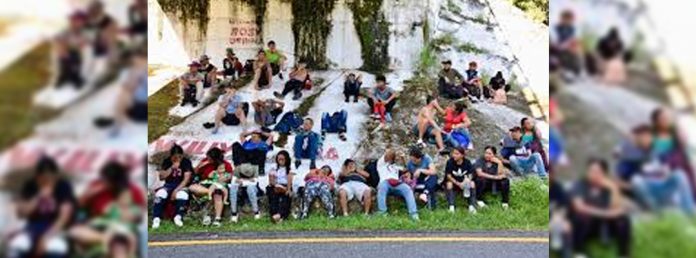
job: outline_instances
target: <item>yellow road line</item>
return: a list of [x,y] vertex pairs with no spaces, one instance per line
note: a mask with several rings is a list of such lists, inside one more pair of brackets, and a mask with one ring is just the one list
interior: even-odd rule
[[298,243],[364,243],[387,242],[502,242],[525,243],[548,243],[548,238],[538,237],[341,237],[343,238],[334,237],[332,238],[292,238],[270,239],[230,239],[208,240],[165,241],[161,242],[149,242],[147,246],[152,247],[185,246],[206,245],[239,244],[275,244]]

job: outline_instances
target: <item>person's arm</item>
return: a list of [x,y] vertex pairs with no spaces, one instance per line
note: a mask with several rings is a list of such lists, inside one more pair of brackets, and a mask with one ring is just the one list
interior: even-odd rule
[[616,211],[611,209],[607,210],[595,207],[588,204],[580,197],[575,197],[572,203],[574,210],[581,214],[583,214],[603,218],[610,218],[615,216]]
[[170,176],[172,172],[173,166],[167,169],[160,170],[158,173],[159,174],[159,178],[160,180],[164,180]]
[[444,115],[446,114],[445,110],[441,107],[438,101],[436,101],[435,106],[436,110],[441,114]]
[[246,131],[242,131],[244,132],[240,133],[240,139],[239,137],[240,144],[244,143],[244,142],[246,138],[250,133]]
[[481,167],[477,167],[476,169],[476,173],[478,177],[481,177],[487,179],[496,179],[495,176],[489,174],[484,172],[482,168]]
[[435,164],[431,162],[428,167],[429,168],[425,169],[422,170],[425,175],[437,175],[436,168]]
[[263,135],[267,137],[266,142],[269,146],[273,144],[273,135],[270,133],[262,132]]
[[287,182],[288,180],[287,190],[287,194],[290,195],[292,194],[293,187],[294,173],[290,172],[288,172],[287,178],[288,176]]
[[269,178],[269,185],[271,186],[275,186],[277,183],[275,174],[271,173],[268,178]]
[[455,73],[455,78],[461,81],[465,80],[464,79],[463,75],[459,72],[457,70],[453,70]]
[[59,213],[57,218],[45,235],[53,235],[60,232],[67,225],[69,221],[72,216],[74,208],[72,204],[68,201],[64,201],[64,202],[60,204]]
[[392,91],[392,93],[390,97],[384,102],[388,103],[391,102],[393,100],[398,97],[398,93],[396,91]]
[[359,167],[356,171],[362,176],[366,179],[370,177],[370,174],[364,170],[360,168]]
[[[192,176],[192,172],[191,171],[187,171],[185,172],[184,173],[184,178],[180,184],[174,189],[173,193],[177,193],[180,190],[186,187],[190,181]],[[172,197],[177,197],[176,196],[176,194],[172,194]],[[172,198],[173,201],[174,198]]]

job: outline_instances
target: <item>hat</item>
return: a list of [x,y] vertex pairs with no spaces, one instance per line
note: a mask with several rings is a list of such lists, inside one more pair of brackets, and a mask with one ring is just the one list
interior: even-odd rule
[[452,64],[451,60],[447,60],[440,62],[443,64],[450,64],[451,65]]
[[209,57],[208,56],[204,54],[205,55],[201,55],[199,59],[199,61],[209,60]]

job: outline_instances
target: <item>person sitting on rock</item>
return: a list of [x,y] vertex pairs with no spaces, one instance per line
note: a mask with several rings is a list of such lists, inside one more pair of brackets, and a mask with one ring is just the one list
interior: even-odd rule
[[290,79],[286,82],[282,92],[274,92],[274,96],[280,99],[282,99],[291,92],[293,92],[293,100],[297,100],[301,98],[302,94],[301,92],[305,85],[305,84],[309,77],[309,73],[306,67],[306,61],[300,59],[297,64],[292,70],[289,75]]
[[477,213],[475,206],[476,201],[476,196],[475,192],[476,188],[474,180],[475,178],[475,170],[473,164],[465,157],[466,153],[464,148],[458,147],[460,148],[454,148],[451,153],[451,158],[447,161],[445,169],[445,181],[444,183],[446,191],[446,195],[450,212],[455,212],[455,190],[459,190],[463,192],[463,197],[468,200],[468,211],[473,214]]
[[[203,219],[203,225],[207,226],[211,224],[216,227],[221,225],[222,212],[223,212],[225,203],[228,199],[227,188],[224,192],[222,189],[210,189],[214,182],[212,174],[217,171],[218,172],[223,171],[228,174],[233,173],[234,168],[230,162],[225,160],[223,151],[219,148],[213,147],[206,152],[206,155],[194,169],[194,183],[189,186],[191,193],[200,198],[209,197],[213,204],[214,221],[207,211]],[[230,181],[232,177],[224,177],[225,187]],[[216,181],[220,182],[221,177]]]
[[600,66],[603,73],[602,78],[604,82],[611,84],[621,84],[626,81],[626,68],[624,59],[625,55],[624,43],[622,41],[617,28],[613,26],[610,30],[607,35],[600,39],[597,46],[597,51],[599,56]]
[[200,66],[198,68],[198,72],[203,75],[204,79],[203,87],[208,88],[212,86],[216,81],[217,68],[209,62],[209,57],[206,55],[202,55],[199,59]]
[[155,197],[154,197],[152,228],[157,229],[160,225],[160,221],[167,203],[174,200],[175,210],[174,224],[179,227],[183,227],[183,217],[185,210],[185,205],[189,199],[189,195],[188,186],[191,181],[193,172],[193,166],[190,160],[185,156],[183,148],[178,145],[173,145],[170,150],[169,155],[161,164],[158,173],[159,179],[165,181],[162,187],[155,190]]
[[427,104],[419,110],[416,123],[413,128],[413,130],[418,136],[417,144],[421,147],[425,147],[424,137],[427,137],[427,139],[434,138],[439,152],[442,154],[446,154],[442,130],[435,120],[436,111],[444,115],[446,111],[441,108],[436,98],[432,96],[428,96],[426,99]]
[[265,50],[259,50],[257,53],[257,59],[253,63],[254,78],[251,85],[254,85],[256,90],[260,90],[265,89],[269,87],[272,79],[272,70],[268,60],[264,51]]
[[551,37],[549,46],[550,48],[550,59],[557,67],[569,72],[575,76],[579,75],[582,70],[582,47],[578,35],[575,23],[575,14],[570,10],[564,10],[561,14],[560,21],[550,32]]
[[461,99],[464,95],[464,88],[458,82],[464,81],[464,77],[456,69],[452,68],[452,63],[450,60],[442,61],[443,68],[438,74],[438,89],[440,96],[449,99]]
[[371,174],[357,167],[356,162],[351,159],[346,159],[344,163],[340,174],[339,179],[342,182],[338,190],[340,206],[344,217],[347,217],[349,213],[348,202],[353,199],[358,200],[363,206],[365,215],[369,215],[370,209],[372,202],[372,190],[366,183]]
[[502,72],[498,71],[495,76],[490,79],[488,86],[484,86],[483,89],[484,98],[490,100],[494,103],[499,104],[507,104],[507,93],[510,89],[510,85],[508,85],[503,77]]
[[58,88],[68,85],[72,85],[75,89],[79,89],[84,85],[85,81],[82,70],[84,59],[82,49],[86,47],[89,42],[85,35],[86,14],[80,12],[76,12],[70,16],[70,21],[69,28],[55,39],[55,47],[58,59],[58,73],[56,78],[55,85]]
[[345,97],[345,102],[348,103],[350,98],[350,97],[354,97],[354,103],[357,103],[360,95],[360,89],[362,85],[362,74],[358,74],[357,77],[354,73],[350,73],[346,78],[344,84],[344,88],[343,93]]
[[502,203],[502,208],[506,210],[509,206],[510,181],[502,160],[498,157],[496,148],[492,146],[486,146],[484,149],[484,155],[476,163],[476,176],[475,180],[477,204],[481,209],[486,206],[484,199],[484,195],[487,191],[495,189],[501,193]]
[[237,125],[241,124],[243,128],[246,128],[247,124],[246,118],[249,110],[248,103],[243,103],[240,95],[236,94],[237,90],[231,86],[225,87],[225,94],[220,96],[218,102],[219,106],[215,116],[215,124],[212,133],[216,135],[222,123],[228,125]]
[[323,204],[328,214],[329,219],[335,217],[333,194],[335,182],[335,178],[329,165],[325,165],[320,169],[311,169],[309,173],[305,176],[305,184],[300,219],[306,219],[309,213],[309,209],[314,199],[319,198]]
[[289,152],[282,150],[276,154],[275,161],[275,166],[271,169],[268,177],[269,181],[266,191],[268,197],[269,209],[269,214],[273,222],[277,223],[289,217],[291,210],[292,197],[294,188],[293,180],[297,174],[291,168],[291,158]]
[[404,155],[398,153],[391,149],[387,149],[384,154],[377,162],[376,168],[380,176],[380,181],[377,188],[377,205],[378,213],[382,214],[386,214],[387,210],[387,196],[390,194],[402,197],[405,203],[409,215],[412,220],[418,221],[419,217],[417,211],[417,207],[411,185],[403,180],[401,174],[408,175],[404,166],[405,164]]
[[391,122],[392,118],[392,111],[397,101],[398,95],[394,90],[387,86],[386,77],[383,75],[376,75],[376,86],[372,89],[368,98],[368,104],[372,113],[372,118],[380,119],[383,125],[387,122]]
[[472,102],[476,103],[482,99],[482,84],[481,79],[478,72],[478,66],[476,62],[473,61],[469,63],[469,68],[465,72],[466,76],[466,80],[463,84],[465,89],[466,89],[467,95]]
[[147,102],[148,95],[147,88],[147,76],[146,72],[147,62],[147,54],[143,51],[137,51],[130,56],[131,67],[129,68],[127,78],[119,95],[116,103],[115,112],[115,125],[111,132],[112,137],[120,134],[121,127],[129,120],[140,123],[147,123],[147,113],[148,109]]
[[[229,186],[229,199],[231,211],[231,216],[230,221],[237,224],[239,217],[238,218],[239,193],[240,190],[245,190],[254,215],[254,220],[257,220],[261,218],[258,205],[258,180],[260,170],[258,166],[247,163],[243,163],[236,167]],[[237,153],[233,153],[234,156]],[[265,154],[264,156],[264,162],[265,160]]]
[[305,118],[302,126],[300,131],[296,133],[295,140],[293,148],[296,168],[298,168],[301,164],[301,159],[309,159],[311,163],[310,164],[310,169],[315,168],[315,162],[321,148],[322,144],[321,136],[317,133],[312,131],[312,128],[314,123],[311,118]]
[[534,119],[529,117],[525,117],[520,120],[520,125],[522,136],[522,144],[529,147],[529,149],[533,152],[539,153],[542,158],[544,167],[548,170],[549,169],[546,151],[542,142],[542,135],[540,130],[536,127]]
[[407,164],[407,169],[410,174],[412,179],[415,180],[414,192],[418,194],[418,199],[423,202],[427,203],[427,208],[434,209],[436,205],[436,198],[435,194],[438,184],[438,177],[435,165],[431,157],[427,155],[418,147],[412,147],[409,154],[410,158]]
[[200,64],[194,61],[188,65],[190,70],[179,77],[179,92],[181,97],[181,101],[180,105],[183,106],[189,103],[194,107],[198,105],[203,96],[203,82],[205,77],[198,72]]
[[234,80],[242,75],[243,71],[243,66],[235,54],[232,48],[226,48],[226,56],[223,60],[223,69],[222,74],[225,78],[229,76]]
[[509,130],[509,134],[504,137],[501,142],[503,149],[501,153],[507,160],[513,170],[518,173],[523,175],[530,171],[536,172],[539,177],[546,177],[546,171],[541,154],[537,152],[532,152],[529,147],[529,144],[525,145],[522,140],[522,135],[520,127],[516,126]]
[[285,71],[285,65],[287,58],[280,50],[276,48],[276,43],[272,40],[267,43],[268,48],[264,51],[270,65],[272,72],[273,76],[277,74],[282,81],[283,77],[282,71]]
[[448,136],[449,142],[453,147],[463,147],[469,149],[473,149],[473,143],[468,128],[472,124],[465,111],[467,105],[462,101],[457,101],[449,104],[445,111],[443,132],[450,135]]
[[282,114],[285,103],[282,101],[270,98],[264,100],[260,99],[251,103],[254,110],[254,120],[259,126],[263,127],[267,127],[272,125],[276,123],[277,118]]
[[250,164],[258,167],[259,174],[264,175],[265,171],[266,156],[269,151],[272,150],[273,136],[269,131],[260,130],[250,131],[251,132],[243,131],[240,135],[239,141],[234,143],[232,146],[233,153],[232,157],[234,166],[238,166],[244,164]]

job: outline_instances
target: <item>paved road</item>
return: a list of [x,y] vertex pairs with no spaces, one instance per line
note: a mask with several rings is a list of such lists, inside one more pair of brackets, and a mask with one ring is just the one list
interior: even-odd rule
[[548,256],[548,245],[545,232],[509,232],[472,232],[468,233],[446,232],[334,232],[249,233],[220,235],[200,234],[172,236],[160,235],[151,237],[148,254],[149,258],[158,257],[284,257],[337,257],[367,257],[393,258],[416,257],[510,257],[521,258],[544,257]]

